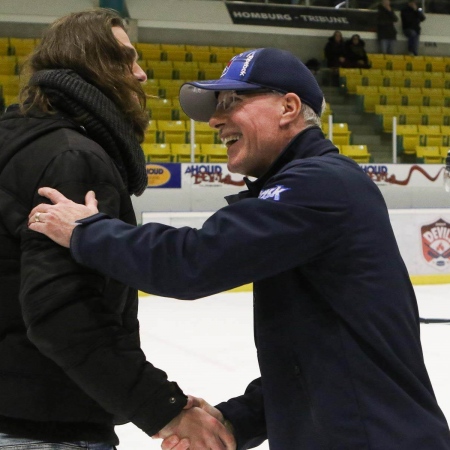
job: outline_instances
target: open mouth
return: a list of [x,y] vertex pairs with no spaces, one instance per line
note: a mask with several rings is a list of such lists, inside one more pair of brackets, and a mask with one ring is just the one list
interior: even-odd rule
[[228,147],[228,148],[235,143],[240,140],[241,136],[239,135],[231,135],[222,139],[222,143]]

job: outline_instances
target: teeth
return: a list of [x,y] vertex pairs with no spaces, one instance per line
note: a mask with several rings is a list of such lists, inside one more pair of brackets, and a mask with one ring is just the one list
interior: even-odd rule
[[232,141],[237,141],[241,138],[240,137],[239,135],[231,135],[222,139],[222,143],[226,145],[227,144]]

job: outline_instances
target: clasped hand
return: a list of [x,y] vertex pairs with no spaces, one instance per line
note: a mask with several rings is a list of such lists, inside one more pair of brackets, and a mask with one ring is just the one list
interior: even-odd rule
[[188,402],[183,411],[156,434],[152,438],[160,438],[164,439],[161,446],[163,450],[236,450],[236,443],[234,437],[229,427],[226,427],[224,417],[220,411],[200,398],[188,396]]

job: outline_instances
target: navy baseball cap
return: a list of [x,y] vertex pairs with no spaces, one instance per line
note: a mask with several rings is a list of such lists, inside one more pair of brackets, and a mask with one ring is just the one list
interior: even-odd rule
[[194,81],[186,83],[181,86],[179,100],[183,111],[191,118],[197,121],[208,122],[215,111],[217,103],[217,92],[227,90],[248,91],[264,89],[274,90],[283,93],[291,92],[297,94],[302,101],[313,109],[316,114],[321,115],[324,96],[313,74],[299,59],[290,52],[274,48],[260,48],[247,51],[237,55],[229,61],[220,78],[216,80]]

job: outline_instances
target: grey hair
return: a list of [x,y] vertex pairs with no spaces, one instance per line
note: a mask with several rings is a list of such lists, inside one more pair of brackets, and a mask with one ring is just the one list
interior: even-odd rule
[[302,102],[301,110],[300,112],[303,116],[306,127],[314,126],[318,126],[321,127],[322,125],[321,116],[324,112],[326,108],[326,102],[324,98],[323,100],[321,110],[321,114],[319,115],[315,113],[311,107],[306,104]]

